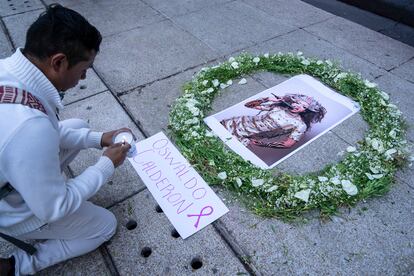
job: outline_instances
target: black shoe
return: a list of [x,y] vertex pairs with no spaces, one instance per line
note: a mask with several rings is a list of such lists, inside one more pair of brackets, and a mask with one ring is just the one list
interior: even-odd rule
[[11,257],[6,259],[4,258],[0,258],[0,276],[14,276],[15,272],[15,260],[13,256]]

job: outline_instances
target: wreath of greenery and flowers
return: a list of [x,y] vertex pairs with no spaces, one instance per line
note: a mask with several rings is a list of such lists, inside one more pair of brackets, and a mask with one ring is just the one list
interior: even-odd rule
[[[409,153],[405,134],[405,124],[401,113],[397,107],[389,102],[389,95],[378,89],[376,84],[363,79],[360,75],[344,71],[337,65],[328,60],[324,61],[305,57],[299,52],[295,54],[266,54],[258,56],[243,54],[213,67],[201,69],[183,88],[184,94],[177,99],[170,114],[170,129],[177,145],[183,154],[209,184],[221,184],[237,193],[258,215],[291,218],[298,216],[302,211],[317,208],[324,214],[333,214],[340,205],[351,205],[359,200],[384,194],[393,183],[395,171],[404,164]],[[370,127],[364,139],[355,146],[349,146],[343,160],[339,163],[326,166],[323,170],[305,175],[291,175],[278,171],[263,170],[255,166],[230,150],[208,128],[203,121],[205,114],[211,110],[211,103],[220,90],[224,89],[233,83],[234,79],[257,71],[268,71],[287,75],[308,74],[319,79],[327,85],[358,102],[361,107],[361,114]],[[246,84],[246,79],[242,78],[238,84]]]

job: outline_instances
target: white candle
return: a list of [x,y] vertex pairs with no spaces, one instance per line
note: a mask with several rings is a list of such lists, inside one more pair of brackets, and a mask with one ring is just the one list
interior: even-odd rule
[[133,140],[133,136],[132,133],[128,132],[121,132],[117,134],[116,135],[114,139],[114,143],[120,143],[127,142],[128,144],[132,144]]
[[132,133],[127,131],[125,131],[123,132],[117,133],[113,139],[113,142],[116,143],[125,143],[125,142],[131,145],[131,147],[127,155],[128,157],[132,157],[135,155],[136,149],[134,138]]

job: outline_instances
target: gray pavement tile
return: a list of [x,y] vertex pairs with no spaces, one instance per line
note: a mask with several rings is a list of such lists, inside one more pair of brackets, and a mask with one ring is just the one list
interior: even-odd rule
[[95,68],[109,86],[116,92],[128,90],[184,70],[191,67],[204,63],[213,58],[215,54],[212,50],[189,34],[177,28],[171,22],[166,21],[105,38],[101,46],[101,52],[97,57],[95,63]]
[[388,70],[400,65],[414,56],[414,48],[374,31],[368,29],[362,26],[339,17],[335,17],[324,22],[307,27],[304,29],[346,50],[383,68]]
[[391,72],[396,75],[404,79],[413,83],[414,83],[414,58],[406,63],[392,70]]
[[198,0],[185,0],[187,1],[175,0],[166,1],[160,0],[145,0],[145,2],[157,10],[169,17],[173,17],[185,14],[203,9],[207,9],[212,7],[218,5],[229,2],[235,0],[212,0],[208,1]]
[[[119,224],[117,233],[108,246],[109,251],[121,275],[188,275],[192,274],[199,275],[235,275],[242,273],[247,273],[242,265],[225,243],[215,231],[212,225],[208,226],[185,240],[180,237],[176,238],[172,236],[173,227],[163,213],[157,213],[155,209],[157,204],[147,189],[114,207],[112,209],[118,220]],[[202,262],[201,268],[195,270],[191,265],[193,258],[199,258]],[[126,226],[131,219],[137,223],[136,229],[129,230]],[[151,254],[143,256],[142,252],[145,247],[151,249]]]
[[4,1],[0,1],[0,16],[3,16],[2,17],[15,14],[42,8],[44,7],[41,1],[39,0],[18,0],[8,1],[2,0]]
[[0,29],[0,59],[6,58],[12,54],[12,48],[5,34],[1,28]]
[[323,169],[326,165],[338,163],[342,158],[338,153],[345,150],[350,145],[329,131],[306,146],[276,166],[275,168],[280,171],[302,175],[306,173],[316,172]]
[[366,122],[359,113],[357,113],[352,116],[333,129],[332,128],[332,132],[336,134],[343,139],[348,143],[352,145],[354,145],[359,141],[363,140],[365,136],[365,132],[370,128]]
[[7,17],[3,19],[11,37],[15,47],[24,47],[25,43],[26,35],[27,31],[30,26],[38,17],[45,9],[39,9],[37,10],[31,11]]
[[[65,109],[61,114],[61,119],[79,118],[89,122],[91,129],[99,131],[108,131],[124,127],[129,127],[135,134],[138,140],[143,139],[142,135],[112,95],[108,92],[105,92],[72,104],[65,107]],[[110,182],[102,187],[100,191],[92,198],[92,201],[102,206],[109,206],[138,191],[143,188],[143,184],[130,163],[126,160],[123,165],[117,168]],[[87,167],[96,163],[103,151],[95,149],[82,150],[77,157],[71,162],[70,167],[75,175],[80,175]]]
[[282,0],[255,0],[257,1],[242,0],[247,4],[255,7],[267,13],[268,14],[277,18],[283,18],[283,23],[290,26],[303,27],[316,23],[323,21],[329,18],[334,17],[334,15],[323,10],[315,7],[304,2],[297,0],[292,0],[288,1]]
[[174,102],[182,93],[182,87],[186,82],[191,81],[193,75],[201,69],[201,67],[197,67],[168,78],[151,84],[141,89],[137,89],[127,94],[120,97],[122,101],[135,118],[135,119],[139,121],[143,129],[148,135],[152,135],[162,131],[166,134],[169,120],[169,113]]
[[[286,223],[276,219],[263,219],[253,214],[235,200],[226,200],[226,204],[230,211],[228,214],[220,219],[234,240],[242,249],[247,254],[246,259],[257,269],[264,275],[309,275],[328,274],[332,268],[330,264],[325,262],[315,251],[311,243],[306,239],[299,229],[303,226],[292,223]],[[222,195],[223,191],[218,193]]]
[[103,82],[99,78],[93,70],[87,70],[86,80],[80,80],[77,86],[71,89],[66,92],[64,97],[63,102],[66,105],[79,100],[99,93],[108,89]]
[[361,202],[348,211],[344,208],[339,216],[333,218],[330,222],[311,221],[300,229],[300,234],[306,238],[313,245],[314,252],[323,257],[326,263],[330,263],[333,267],[332,274],[390,275],[400,275],[413,265],[414,247],[413,229],[414,213],[411,207],[414,200],[413,191],[402,183],[398,183],[392,187],[390,192],[383,197],[370,199],[365,202]]
[[288,79],[290,77],[282,75],[273,73],[271,72],[256,72],[252,74],[251,73],[252,78],[263,85],[267,88],[273,87],[274,86]]
[[390,95],[390,99],[391,103],[397,105],[400,110],[405,118],[409,126],[407,133],[407,137],[409,141],[414,141],[414,127],[413,123],[414,119],[414,111],[413,107],[414,99],[414,84],[404,80],[390,73],[387,73],[374,81],[378,83],[380,90],[384,91]]
[[221,91],[220,92],[213,102],[212,105],[212,110],[206,115],[212,115],[236,104],[243,100],[263,91],[267,89],[266,87],[249,76],[245,76],[247,83],[243,85],[238,84],[240,78],[232,80],[234,84]]
[[138,0],[123,0],[119,1],[103,0],[99,1],[89,0],[69,7],[77,11],[81,14],[105,36],[140,27],[153,23],[161,21],[165,19],[163,16],[143,2]]
[[172,19],[178,24],[208,45],[222,54],[227,54],[284,33],[294,30],[295,27],[285,25],[283,19],[272,17],[262,11],[238,1],[219,6],[213,7]]
[[331,44],[309,33],[302,30],[298,30],[293,32],[259,44],[246,50],[246,52],[261,54],[268,52],[269,53],[276,53],[280,51],[284,53],[291,52],[295,53],[299,51],[303,52],[305,56],[314,57],[320,59],[329,59],[333,61],[339,62],[344,69],[351,70],[356,73],[361,73],[363,77],[372,80],[386,72],[380,69],[376,66],[356,56],[351,54],[344,50],[334,46]]

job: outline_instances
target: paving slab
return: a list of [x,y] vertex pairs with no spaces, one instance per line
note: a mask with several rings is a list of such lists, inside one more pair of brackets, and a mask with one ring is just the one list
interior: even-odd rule
[[412,104],[414,103],[414,84],[404,80],[399,77],[394,75],[390,73],[388,73],[375,80],[380,90],[384,91],[390,95],[390,102],[398,106],[398,107],[403,114],[409,127],[407,133],[407,137],[410,141],[414,141],[414,127],[413,123],[414,119],[414,112]]
[[335,17],[329,20],[305,28],[305,30],[310,32],[330,42],[335,45],[348,51],[353,54],[369,61],[387,70],[394,68],[407,61],[414,56],[414,48],[374,31],[368,29],[362,26],[339,17]]
[[[108,92],[105,92],[67,106],[60,115],[62,119],[79,118],[89,122],[91,129],[102,131],[108,131],[124,127],[129,127],[135,134],[138,140],[143,139],[142,135],[134,124],[112,95]],[[125,161],[123,165],[117,168],[111,180],[108,184],[104,185],[101,190],[90,200],[102,206],[107,207],[138,191],[144,187],[139,177],[129,162]],[[95,149],[82,150],[77,157],[71,162],[70,167],[76,176],[82,173],[88,167],[96,163],[104,151]]]
[[9,1],[1,1],[0,4],[0,16],[3,16],[2,17],[15,14],[33,10],[41,8],[45,8],[40,0],[11,0]]
[[411,60],[396,68],[391,71],[394,74],[412,83],[414,83],[414,59]]
[[159,11],[169,17],[173,17],[186,14],[203,9],[207,9],[213,6],[218,6],[225,3],[235,0],[212,0],[208,1],[198,0],[185,0],[187,1],[175,0],[166,1],[160,0],[145,0],[146,3],[155,9]]
[[386,72],[380,69],[376,66],[352,54],[321,39],[314,35],[302,30],[298,30],[293,32],[259,44],[246,50],[246,52],[259,54],[283,52],[284,53],[291,52],[295,53],[299,51],[303,52],[305,56],[318,58],[319,59],[329,59],[333,61],[339,62],[342,67],[347,70],[351,70],[356,73],[361,73],[363,77],[372,80]]
[[64,104],[67,105],[74,102],[91,96],[105,91],[108,89],[93,70],[89,69],[87,72],[85,80],[80,80],[78,84],[73,88],[67,91],[65,94],[63,101]]
[[279,18],[283,18],[283,23],[287,25],[299,27],[303,27],[323,21],[329,18],[334,17],[334,15],[323,10],[315,7],[299,0],[293,0],[289,1],[281,0],[262,0],[254,1],[242,0],[247,4],[255,7],[259,9],[272,16]]
[[114,92],[121,92],[135,88],[139,86],[171,75],[183,71],[188,68],[202,64],[215,57],[215,53],[207,46],[186,32],[177,28],[170,21],[165,21],[160,23],[154,24],[109,37],[103,40],[101,47],[101,53],[97,57],[95,63],[95,68]]
[[27,31],[32,23],[38,18],[41,13],[45,11],[44,9],[37,9],[37,10],[25,12],[26,13],[17,14],[12,16],[6,17],[3,19],[11,37],[15,47],[24,47],[26,38]]
[[239,50],[254,44],[294,30],[296,28],[286,25],[282,18],[278,18],[272,17],[260,10],[238,1],[234,1],[220,6],[213,7],[179,17],[174,18],[173,21],[205,43],[223,55]]
[[70,5],[69,7],[79,12],[93,25],[100,31],[103,36],[106,36],[140,27],[153,23],[161,21],[165,19],[162,15],[140,0],[125,0],[117,1],[105,0],[99,1],[90,0],[84,1],[76,5]]
[[2,28],[0,28],[0,59],[10,56],[12,53],[12,48]]
[[[157,204],[147,189],[138,194],[111,209],[117,218],[119,223],[118,230],[108,246],[111,256],[121,275],[210,275],[214,274],[223,275],[238,275],[243,273],[247,274],[246,270],[210,224],[192,236],[184,240],[180,237],[176,238],[172,236],[173,227],[164,214],[156,211]],[[192,263],[198,259],[202,262],[202,266],[198,269],[193,268]],[[130,230],[125,226],[132,220],[136,222],[136,228]],[[131,228],[131,222],[128,227]]]
[[168,129],[167,128],[169,120],[169,113],[175,101],[182,93],[182,86],[187,82],[191,81],[193,75],[199,71],[202,67],[198,67],[188,70],[163,80],[158,81],[139,89],[136,89],[129,93],[120,97],[125,105],[134,117],[139,122],[143,129],[149,136],[157,133],[160,131],[167,133]]

